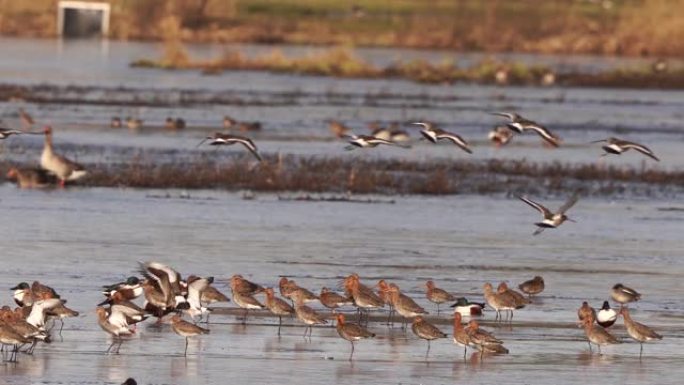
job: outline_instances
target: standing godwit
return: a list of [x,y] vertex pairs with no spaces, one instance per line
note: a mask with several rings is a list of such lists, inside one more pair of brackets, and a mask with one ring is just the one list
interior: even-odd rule
[[556,228],[566,221],[575,222],[564,214],[577,202],[579,197],[578,194],[574,194],[559,208],[557,212],[552,212],[544,206],[525,197],[519,196],[518,198],[532,207],[538,210],[543,215],[543,221],[534,224],[539,227],[532,235],[537,235],[544,231],[547,228]]
[[396,312],[400,314],[403,318],[402,323],[402,328],[405,329],[408,319],[420,316],[428,313],[425,309],[420,306],[411,298],[401,292],[398,286],[394,284],[390,284],[391,301]]
[[98,318],[98,323],[102,329],[113,337],[113,341],[106,351],[108,354],[117,343],[118,345],[114,353],[118,354],[123,340],[122,336],[127,336],[133,334],[133,331],[126,326],[116,325],[110,322],[109,318],[111,316],[104,307],[97,307],[96,311]]
[[522,283],[518,286],[521,291],[525,293],[529,296],[536,295],[540,293],[545,289],[545,285],[544,280],[541,276],[536,276],[532,279]]
[[368,310],[384,307],[385,302],[374,293],[371,289],[366,286],[361,284],[358,275],[355,273],[345,278],[344,283],[345,292],[353,298],[354,302],[358,309],[360,315],[363,310],[368,316]]
[[603,328],[599,326],[594,324],[594,318],[591,314],[583,320],[584,327],[587,338],[589,342],[590,351],[591,353],[591,343],[592,343],[598,346],[599,354],[601,354],[601,345],[617,344],[621,342],[614,336],[609,333]]
[[274,314],[278,316],[279,321],[277,333],[279,337],[281,333],[282,316],[291,315],[295,313],[295,309],[282,299],[275,297],[274,292],[272,288],[266,288],[265,291],[266,298],[265,303],[266,308],[270,310]]
[[329,128],[332,134],[339,138],[343,137],[350,131],[349,127],[348,127],[341,122],[340,122],[336,120],[331,120],[329,123]]
[[468,299],[464,297],[459,297],[456,303],[449,307],[454,308],[454,313],[459,313],[462,317],[469,316],[478,316],[482,315],[482,312],[485,307],[485,303],[477,303],[468,301]]
[[413,125],[418,125],[424,128],[420,131],[424,138],[435,144],[440,140],[448,140],[461,149],[467,153],[472,154],[472,151],[468,142],[466,141],[460,136],[456,134],[448,132],[435,126],[434,124],[426,122],[417,122]]
[[0,313],[0,320],[13,329],[17,333],[23,337],[31,341],[32,343],[30,347],[27,351],[30,355],[32,353],[38,341],[42,341],[46,343],[51,343],[50,338],[48,333],[42,328],[37,327],[25,320],[21,311],[21,310],[12,312],[8,307]]
[[611,308],[608,301],[604,301],[602,307],[598,312],[596,318],[598,324],[603,327],[607,328],[611,326],[616,322],[618,314],[615,310]]
[[641,299],[641,294],[635,290],[631,288],[627,287],[620,283],[614,285],[611,291],[611,295],[612,299],[619,303],[623,306],[628,303],[637,301]]
[[440,306],[442,303],[455,301],[456,297],[455,296],[440,288],[436,287],[432,280],[428,280],[426,283],[426,298],[431,302],[437,304],[437,313],[439,316],[440,310]]
[[482,356],[484,353],[497,354],[507,354],[510,352],[503,345],[503,341],[495,337],[489,332],[480,328],[478,322],[472,319],[466,329],[466,331],[473,345],[479,349]]
[[302,287],[298,286],[294,280],[290,280],[285,277],[282,277],[279,282],[279,287],[281,294],[286,298],[293,300],[294,292],[300,292],[303,302],[306,303],[317,301],[318,297],[309,290]]
[[339,336],[351,343],[351,352],[349,357],[349,361],[351,361],[354,353],[354,342],[362,339],[375,337],[375,334],[371,332],[357,324],[346,323],[345,318],[343,314],[337,314],[337,321],[336,328]]
[[295,291],[293,294],[293,298],[295,305],[295,313],[298,319],[307,325],[304,332],[305,339],[308,331],[309,338],[311,338],[312,330],[312,325],[321,324],[327,324],[326,319],[321,315],[308,306],[304,305],[303,294],[301,291]]
[[582,306],[579,308],[577,313],[579,321],[584,321],[586,318],[591,317],[596,317],[596,312],[594,308],[590,306],[589,305],[587,301],[583,301],[585,302],[582,302]]
[[64,157],[55,153],[53,149],[52,136],[52,129],[49,125],[44,128],[45,139],[44,148],[41,157],[40,164],[42,168],[54,174],[60,181],[60,186],[64,187],[66,181],[71,181],[79,179],[86,175],[86,172],[83,166]]
[[509,296],[514,299],[516,305],[516,309],[520,309],[524,307],[531,302],[520,293],[514,290],[509,288],[505,282],[501,282],[497,289],[497,293]]
[[240,275],[233,275],[230,280],[230,287],[233,292],[237,292],[241,294],[253,295],[265,291],[264,287],[248,280],[244,278]]
[[601,157],[611,154],[619,155],[631,149],[633,149],[659,162],[659,158],[647,147],[638,143],[623,140],[613,137],[609,138],[595,141],[593,143],[605,142],[606,144],[601,147],[606,152],[601,155]]
[[392,298],[392,294],[390,289],[390,285],[383,279],[378,280],[378,290],[377,294],[380,299],[389,307],[387,322],[388,327],[393,324],[392,318],[395,312],[393,303]]
[[266,308],[255,298],[249,294],[244,294],[238,291],[232,291],[232,301],[245,311],[242,318],[242,324],[245,326],[248,315],[248,311],[251,309],[256,310]]
[[637,322],[632,319],[627,307],[622,307],[619,312],[623,317],[625,326],[627,331],[631,338],[632,338],[640,343],[640,353],[639,358],[642,359],[643,349],[643,343],[649,341],[657,340],[661,340],[663,337],[657,333],[651,328],[643,324]]
[[4,346],[13,346],[8,362],[17,362],[17,357],[18,347],[24,344],[31,343],[32,340],[23,336],[15,331],[11,326],[7,324],[2,320],[0,320],[0,343]]
[[[230,302],[230,299],[224,294],[213,286],[209,285],[206,289],[201,292],[200,298],[200,302],[207,305],[215,303],[224,302]],[[209,324],[209,320],[211,312],[208,312],[206,318],[205,323]]]
[[189,337],[191,337],[203,334],[209,334],[210,330],[203,328],[189,322],[182,320],[180,315],[176,314],[171,319],[171,325],[174,332],[179,335],[185,338],[185,345],[184,356],[187,356],[188,341]]
[[496,112],[491,114],[508,118],[511,121],[506,125],[514,131],[521,134],[527,131],[533,131],[539,135],[543,139],[554,147],[558,147],[560,140],[560,138],[552,133],[545,127],[535,122],[525,118],[516,113]]
[[461,323],[462,322],[462,318],[461,314],[456,312],[454,315],[454,323],[453,340],[456,344],[464,347],[464,360],[466,359],[467,347],[473,345],[469,335]]
[[6,176],[9,181],[16,181],[17,186],[22,189],[39,189],[48,187],[51,184],[56,182],[56,179],[48,172],[42,169],[36,168],[22,168],[10,167]]
[[242,136],[230,134],[225,134],[216,132],[212,136],[208,136],[198,144],[198,146],[208,140],[212,140],[209,144],[213,146],[228,145],[232,145],[238,143],[245,147],[248,150],[260,161],[263,160],[257,149],[257,148],[253,141],[249,138]]
[[353,299],[339,294],[332,291],[328,287],[323,287],[318,297],[322,305],[329,309],[334,310],[342,306],[351,305],[353,304]]
[[30,128],[35,124],[34,120],[30,114],[26,112],[23,108],[20,108],[19,111],[20,118],[22,125],[26,128]]
[[430,348],[430,341],[441,338],[445,338],[448,336],[438,328],[427,321],[421,316],[416,316],[413,321],[412,326],[412,330],[415,335],[422,339],[425,339],[427,342],[427,349],[425,357],[427,358],[429,354]]
[[497,125],[490,131],[488,135],[488,139],[493,142],[496,147],[498,148],[508,144],[514,135],[512,131],[506,126],[501,125]]
[[501,294],[493,291],[493,286],[489,283],[485,283],[483,287],[484,291],[484,297],[488,305],[493,308],[496,312],[496,320],[501,319],[501,314],[499,313],[503,310],[507,311],[507,320],[508,318],[508,312],[510,311],[512,321],[513,312],[517,307],[515,299],[511,296],[506,294]]

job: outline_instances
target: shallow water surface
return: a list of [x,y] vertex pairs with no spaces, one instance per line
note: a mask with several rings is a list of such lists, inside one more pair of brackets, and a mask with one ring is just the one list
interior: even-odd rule
[[[581,200],[570,212],[578,221],[531,237],[537,214],[521,202],[503,197],[398,197],[393,204],[283,202],[270,195],[259,195],[253,200],[243,200],[240,195],[209,191],[155,191],[77,188],[53,192],[22,191],[6,184],[0,188],[0,207],[6,224],[0,287],[8,289],[20,281],[40,280],[56,288],[82,316],[67,320],[62,341],[39,346],[34,357],[22,355],[18,364],[2,364],[3,381],[10,383],[119,383],[130,375],[149,383],[223,384],[230,375],[245,383],[456,383],[565,383],[590,382],[613,383],[674,383],[682,375],[684,303],[682,299],[681,233],[682,212],[661,209],[681,206],[679,202]],[[482,283],[506,280],[513,286],[539,273],[545,277],[547,289],[531,306],[516,312],[512,326],[493,325],[493,313],[487,312],[482,323],[504,340],[511,353],[507,356],[481,358],[469,353],[464,363],[462,350],[449,340],[433,341],[428,362],[424,357],[426,344],[409,333],[374,322],[369,326],[379,337],[357,343],[354,363],[348,363],[349,345],[330,328],[315,328],[311,342],[302,339],[303,328],[294,320],[285,320],[282,338],[277,338],[273,317],[251,317],[248,326],[241,326],[233,315],[212,315],[211,334],[190,341],[188,359],[182,357],[183,341],[166,326],[159,329],[143,324],[134,338],[123,345],[120,356],[103,355],[109,340],[97,325],[93,307],[101,300],[99,286],[136,273],[137,261],[162,260],[185,274],[215,275],[219,287],[227,292],[226,279],[237,273],[265,285],[275,285],[280,274],[292,277],[301,285],[317,291],[322,286],[336,287],[342,277],[356,271],[370,285],[381,277],[396,283],[434,315],[435,307],[423,298],[424,280],[433,279],[445,289],[480,301]],[[610,286],[620,281],[642,292],[644,301],[631,305],[634,317],[665,334],[665,340],[645,345],[645,359],[638,361],[638,345],[630,341],[621,325],[612,329],[626,344],[604,348],[604,356],[590,355],[581,329],[573,325],[580,301],[587,300],[596,307],[608,296]],[[434,318],[444,332],[450,333],[449,314]],[[8,290],[3,305],[11,301]]]

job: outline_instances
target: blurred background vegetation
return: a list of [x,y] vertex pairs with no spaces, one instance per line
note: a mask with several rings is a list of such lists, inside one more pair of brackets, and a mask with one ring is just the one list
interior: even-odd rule
[[[563,0],[549,1],[527,0],[263,0],[111,0],[112,14],[110,37],[115,39],[180,41],[185,42],[244,42],[430,48],[492,52],[586,53],[593,54],[655,56],[682,56],[684,48],[684,0]],[[0,34],[10,36],[55,37],[57,0],[0,0]]]

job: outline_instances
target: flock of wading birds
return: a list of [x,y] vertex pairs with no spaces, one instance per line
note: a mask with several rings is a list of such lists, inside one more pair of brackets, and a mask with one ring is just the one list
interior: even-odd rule
[[[393,321],[393,313],[397,313],[402,319],[403,330],[411,319],[411,331],[419,338],[427,341],[426,360],[430,350],[430,341],[448,337],[439,328],[423,317],[429,313],[395,284],[381,280],[372,287],[361,284],[358,274],[352,274],[343,279],[343,295],[323,287],[318,296],[285,277],[281,277],[278,284],[280,295],[290,302],[276,296],[274,289],[251,282],[239,275],[230,277],[232,302],[244,310],[241,324],[246,324],[249,310],[266,309],[278,318],[277,334],[280,335],[283,317],[294,317],[305,326],[303,337],[311,339],[314,325],[325,325],[332,316],[339,336],[351,343],[350,362],[353,358],[355,342],[376,336],[368,328],[369,312],[388,306],[390,310],[387,319],[388,328]],[[126,281],[103,287],[104,300],[96,309],[98,324],[113,340],[105,352],[118,354],[124,339],[136,333],[135,325],[154,315],[159,327],[164,316],[170,315],[170,324],[173,331],[185,339],[184,357],[188,355],[188,338],[209,333],[209,329],[197,325],[203,319],[209,325],[210,304],[231,301],[228,297],[212,286],[215,278],[190,275],[184,280],[175,269],[157,262],[139,263],[143,279],[131,275]],[[514,311],[531,304],[530,297],[540,293],[545,289],[544,278],[538,276],[520,284],[519,289],[528,296],[509,288],[503,281],[495,291],[491,283],[483,284],[485,303],[470,302],[435,286],[433,281],[426,281],[426,298],[437,305],[437,315],[441,304],[453,302],[453,342],[464,347],[464,361],[469,347],[478,350],[482,354],[508,354],[503,341],[481,328],[474,318],[482,315],[483,309],[489,305],[496,313],[496,322],[512,321]],[[61,321],[60,337],[65,318],[78,316],[78,312],[68,308],[64,299],[51,288],[36,281],[31,285],[23,282],[12,288],[16,309],[4,305],[0,311],[0,342],[6,350],[6,361],[17,362],[17,356],[24,345],[31,345],[22,352],[31,354],[38,342],[51,343],[50,332],[56,321]],[[590,349],[592,344],[597,345],[600,355],[602,345],[617,344],[621,341],[607,330],[622,314],[627,334],[641,344],[640,359],[643,352],[643,342],[662,339],[660,335],[647,326],[633,320],[625,304],[639,300],[641,296],[636,290],[617,283],[611,290],[611,298],[621,305],[616,312],[606,300],[598,312],[585,301],[577,312],[579,323],[584,329]],[[347,317],[336,309],[346,306],[357,307],[357,323],[348,322]],[[333,313],[326,314],[306,304],[317,301]],[[134,300],[144,296],[144,303],[141,307]],[[264,295],[263,302],[255,298],[259,293]],[[464,327],[462,318],[472,318]],[[49,320],[53,320],[48,329]]]
[[[446,334],[423,317],[427,312],[394,284],[382,280],[376,285],[378,292],[360,282],[358,275],[352,274],[344,279],[344,295],[323,288],[318,296],[284,277],[279,282],[280,294],[292,303],[276,297],[273,288],[265,288],[236,275],[230,279],[233,302],[245,311],[243,319],[245,324],[248,311],[254,309],[267,309],[279,318],[278,331],[279,336],[283,316],[293,316],[306,325],[304,336],[311,338],[313,325],[327,324],[329,317],[309,307],[307,303],[318,301],[333,312],[338,335],[351,343],[350,361],[354,352],[354,342],[375,336],[367,327],[369,310],[389,307],[388,325],[394,311],[403,318],[402,328],[412,319],[411,329],[416,336],[427,341],[426,359],[429,354],[431,340],[446,338]],[[141,264],[142,279],[131,277],[126,281],[105,287],[106,300],[97,307],[98,322],[102,329],[114,338],[106,353],[118,353],[125,337],[135,333],[134,325],[145,320],[151,315],[157,317],[159,324],[165,315],[171,314],[170,323],[174,332],[186,339],[184,355],[187,355],[188,338],[210,332],[196,324],[203,318],[208,322],[211,309],[205,306],[217,302],[228,302],[228,298],[213,287],[213,277],[203,278],[191,275],[184,281],[176,270],[157,262]],[[77,315],[54,290],[37,282],[30,285],[22,283],[13,288],[15,301],[19,307],[13,310],[6,306],[0,311],[0,343],[8,347],[8,361],[16,362],[21,346],[31,344],[25,352],[32,353],[38,341],[50,342],[50,329],[45,327],[48,319],[59,320]],[[620,343],[619,339],[606,331],[622,315],[628,335],[641,344],[640,359],[643,352],[643,342],[663,338],[650,328],[633,320],[625,304],[639,300],[639,292],[618,283],[612,289],[610,297],[621,305],[618,311],[612,309],[606,300],[598,312],[584,302],[578,311],[579,322],[583,326],[591,352],[591,344],[598,345],[599,354],[601,345]],[[480,327],[474,318],[464,328],[463,317],[481,316],[485,303],[470,303],[466,298],[458,298],[427,281],[426,299],[438,304],[453,302],[454,314],[453,341],[464,347],[464,358],[469,346],[485,354],[508,354],[501,340]],[[9,170],[8,178],[17,178],[20,186],[29,187],[47,177],[56,178],[61,186],[86,174],[85,167],[54,152],[52,141],[52,129],[47,125],[44,130],[45,143],[40,162],[41,170]],[[558,147],[561,140],[545,127],[517,113],[492,113],[509,119],[506,125],[495,128],[490,134],[490,139],[499,145],[506,145],[515,134],[535,133],[551,146]],[[340,122],[331,122],[331,130],[349,141],[349,148],[372,148],[382,145],[407,147],[408,134],[396,128],[376,127],[371,135],[353,135]],[[487,305],[496,311],[496,321],[502,321],[501,312],[506,311],[506,320],[512,320],[514,311],[531,303],[523,294],[509,288],[503,281],[495,291],[490,283],[484,284],[484,297]],[[539,234],[546,228],[555,228],[570,218],[565,214],[579,199],[576,193],[556,213],[525,197],[518,197],[540,212],[543,218],[534,234]],[[448,141],[468,153],[472,153],[470,145],[461,136],[441,129],[429,122],[416,122],[423,138],[433,143]],[[611,137],[597,142],[603,142],[604,154],[621,154],[632,149],[658,161],[656,155],[644,145]],[[251,138],[229,133],[216,133],[204,139],[214,146],[241,144],[261,162],[262,158]],[[519,285],[520,290],[531,296],[544,291],[544,281],[540,276]],[[355,306],[358,310],[358,323],[347,322],[345,315],[335,310],[342,306]],[[27,131],[0,128],[0,140],[15,134],[35,134]],[[22,110],[20,114],[23,123],[33,124],[32,118]],[[142,307],[132,301],[142,296],[146,299]],[[263,303],[254,297],[260,293],[266,295]],[[192,322],[182,319],[185,313]]]

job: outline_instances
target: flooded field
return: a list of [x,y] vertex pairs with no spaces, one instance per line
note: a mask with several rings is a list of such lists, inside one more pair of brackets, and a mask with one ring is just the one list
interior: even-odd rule
[[[578,380],[634,383],[674,383],[684,352],[680,347],[684,338],[681,253],[681,211],[661,210],[680,202],[584,200],[573,211],[578,223],[531,238],[535,213],[517,200],[471,196],[442,198],[416,197],[397,198],[395,204],[376,204],[282,202],[269,195],[245,201],[239,195],[197,190],[182,198],[182,192],[162,191],[89,189],[52,192],[18,191],[6,185],[1,190],[3,215],[7,223],[0,286],[10,288],[20,280],[46,282],[56,288],[82,316],[67,321],[62,341],[39,347],[34,357],[21,356],[19,364],[0,366],[4,382],[19,383],[40,378],[42,383],[76,383],[119,382],[130,375],[151,383],[224,383],[226,375],[239,370],[241,381],[296,383],[450,383],[465,379],[477,383],[529,383],[532,372],[536,382],[574,383]],[[395,282],[434,314],[436,309],[423,298],[423,281],[433,279],[448,290],[480,300],[482,283],[505,280],[514,285],[542,273],[548,289],[529,307],[517,312],[512,326],[494,327],[492,311],[485,314],[484,323],[505,341],[512,354],[481,360],[476,353],[463,362],[461,349],[448,340],[433,342],[428,363],[424,360],[425,342],[379,323],[370,323],[378,338],[358,343],[354,363],[347,362],[349,345],[330,328],[315,328],[311,343],[302,338],[303,327],[289,319],[280,340],[272,317],[254,317],[245,328],[232,316],[212,315],[211,334],[191,341],[188,360],[182,357],[183,341],[166,326],[160,330],[143,325],[137,336],[123,345],[120,356],[104,356],[109,339],[97,326],[93,308],[101,299],[99,284],[118,281],[135,272],[138,261],[162,260],[185,274],[215,275],[222,290],[229,275],[237,273],[265,285],[275,285],[279,275],[287,275],[309,289],[336,285],[343,276],[356,271],[369,282],[382,278]],[[630,342],[620,326],[613,332],[625,338],[625,344],[604,349],[604,356],[590,356],[581,330],[574,326],[577,308],[583,299],[598,307],[616,281],[639,288],[644,300],[632,306],[635,317],[665,335],[664,341],[645,345],[645,359],[638,361],[638,345]],[[442,315],[438,324],[445,332],[451,333],[449,315]],[[496,212],[500,220],[489,222],[490,213]],[[4,303],[11,301],[7,290]]]
[[[34,356],[20,355],[18,364],[0,364],[3,383],[119,383],[131,375],[143,383],[176,384],[276,383],[402,384],[489,383],[679,383],[684,355],[684,268],[679,261],[684,253],[682,189],[678,184],[655,199],[636,187],[615,196],[583,197],[570,213],[577,221],[532,237],[538,213],[507,193],[436,196],[358,196],[384,203],[282,201],[274,194],[202,189],[188,190],[71,187],[65,190],[23,191],[6,182],[0,188],[0,209],[5,223],[0,288],[6,289],[2,305],[12,303],[9,288],[22,281],[38,280],[55,288],[81,316],[67,320],[62,339],[37,348]],[[526,161],[541,164],[595,165],[602,150],[587,142],[615,135],[645,143],[658,154],[662,162],[644,161],[637,152],[601,160],[606,164],[645,170],[682,171],[684,160],[682,153],[684,92],[658,91],[464,86],[427,86],[391,80],[351,80],[245,72],[206,77],[194,72],[167,72],[128,68],[128,62],[156,49],[152,44],[55,43],[48,41],[0,40],[5,57],[0,62],[0,85],[23,88],[26,98],[5,98],[0,104],[0,118],[7,125],[19,126],[18,107],[26,108],[38,123],[54,125],[56,147],[66,155],[93,166],[142,160],[153,163],[190,163],[209,157],[228,162],[244,156],[240,150],[213,151],[195,148],[202,136],[221,129],[223,115],[262,123],[264,129],[253,136],[268,160],[283,156],[337,157],[362,160],[463,161],[467,155],[450,147],[414,143],[413,148],[349,152],[327,130],[328,119],[341,119],[364,134],[367,123],[431,119],[474,142],[473,161]],[[287,320],[282,337],[276,337],[276,319],[261,312],[243,327],[230,310],[212,316],[211,334],[190,340],[188,359],[182,356],[184,342],[165,325],[160,329],[143,324],[116,356],[103,354],[111,340],[99,329],[93,307],[102,300],[99,287],[136,273],[138,260],[168,263],[183,274],[214,275],[220,288],[228,294],[227,279],[235,273],[264,285],[276,285],[279,275],[289,276],[306,288],[336,287],[342,277],[357,271],[369,285],[382,278],[394,282],[432,313],[429,319],[451,334],[450,314],[435,316],[435,307],[424,299],[423,283],[430,278],[447,290],[480,302],[483,283],[506,281],[513,286],[538,274],[545,278],[547,290],[528,307],[516,312],[513,325],[495,325],[493,312],[486,312],[482,324],[504,340],[511,354],[495,357],[467,356],[449,339],[434,342],[426,362],[424,340],[374,321],[369,326],[378,337],[356,344],[355,362],[348,362],[349,346],[332,328],[315,328],[310,343],[302,338],[304,328],[295,320]],[[582,330],[574,324],[577,309],[585,299],[597,308],[619,281],[642,292],[643,300],[630,306],[635,319],[655,328],[665,339],[644,345],[644,360],[638,360],[639,345],[629,340],[620,320],[612,330],[626,343],[604,349],[604,356],[590,355]],[[545,123],[565,140],[558,150],[545,149],[535,137],[518,138],[509,146],[498,150],[486,142],[487,131],[500,121],[486,112],[514,109]],[[35,135],[9,138],[2,143],[3,162],[37,165],[43,137]],[[143,118],[145,125],[139,132],[108,128],[112,116]],[[162,125],[166,116],[182,116],[190,126],[182,132],[166,132]],[[539,196],[553,208],[561,205],[566,193]],[[585,56],[577,61],[578,66],[616,65]],[[386,61],[396,54],[377,49],[367,55]],[[212,47],[195,47],[209,56]],[[297,192],[280,192],[281,197],[297,196]]]

